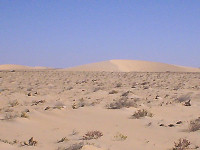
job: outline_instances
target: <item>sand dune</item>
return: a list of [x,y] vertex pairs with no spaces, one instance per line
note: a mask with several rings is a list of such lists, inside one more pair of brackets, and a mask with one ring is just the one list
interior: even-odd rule
[[101,71],[118,72],[164,72],[168,71],[173,72],[200,72],[200,69],[196,68],[179,66],[162,63],[146,61],[132,60],[109,60],[111,61],[107,61],[96,63],[88,64],[70,68],[65,69],[65,70],[72,71]]
[[34,67],[20,65],[10,64],[3,64],[5,65],[0,65],[0,70],[20,70],[35,69],[49,69],[51,68],[38,66]]

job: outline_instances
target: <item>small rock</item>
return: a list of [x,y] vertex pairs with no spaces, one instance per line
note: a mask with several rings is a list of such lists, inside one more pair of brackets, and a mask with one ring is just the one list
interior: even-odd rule
[[171,124],[167,125],[170,127],[174,127],[176,125]]
[[175,124],[182,124],[182,121],[179,121]]

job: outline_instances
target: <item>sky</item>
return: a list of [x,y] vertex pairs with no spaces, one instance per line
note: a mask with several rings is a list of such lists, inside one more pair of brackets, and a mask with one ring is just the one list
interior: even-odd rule
[[142,60],[166,63],[187,66],[200,67],[200,0],[58,0],[0,0],[0,64],[15,64],[31,66],[43,66],[59,68],[65,68],[85,64],[115,59],[123,59]]

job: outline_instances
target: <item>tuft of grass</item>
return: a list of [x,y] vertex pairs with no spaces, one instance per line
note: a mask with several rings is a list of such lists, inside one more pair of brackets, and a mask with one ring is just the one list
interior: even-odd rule
[[128,98],[126,97],[121,97],[120,99],[113,101],[115,102],[111,102],[111,103],[106,105],[106,108],[111,109],[120,109],[126,107],[126,108],[133,107],[137,107],[137,105],[135,101],[133,100],[128,100]]
[[173,150],[185,150],[189,149],[190,143],[191,145],[190,141],[189,141],[186,139],[179,139],[178,142],[174,142],[174,145]]
[[127,139],[127,136],[122,134],[123,133],[119,133],[119,132],[114,136],[114,140],[121,141],[123,141]]
[[135,119],[139,119],[146,116],[151,117],[153,117],[153,114],[152,113],[147,111],[148,110],[143,109],[141,110],[139,110],[134,113],[131,118]]
[[82,139],[85,140],[97,139],[101,137],[102,135],[103,137],[103,133],[99,131],[95,130],[97,131],[90,131],[85,134]]

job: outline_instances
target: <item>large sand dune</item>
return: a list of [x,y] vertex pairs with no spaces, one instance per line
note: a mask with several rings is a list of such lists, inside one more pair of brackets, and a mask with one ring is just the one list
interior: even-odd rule
[[70,68],[68,68],[65,70],[72,71],[101,71],[118,72],[164,72],[168,71],[173,72],[200,72],[200,69],[196,68],[179,66],[162,63],[146,61],[132,60],[109,60],[111,61],[107,61],[96,63],[88,64]]
[[21,70],[36,69],[51,69],[47,67],[39,67],[41,66],[33,67],[20,65],[10,64],[3,64],[5,65],[0,65],[0,70]]

